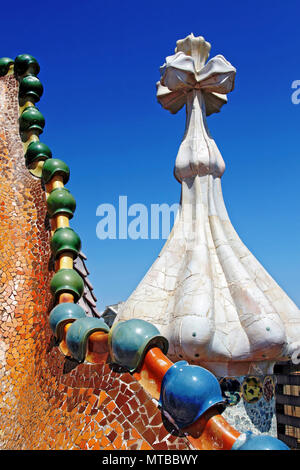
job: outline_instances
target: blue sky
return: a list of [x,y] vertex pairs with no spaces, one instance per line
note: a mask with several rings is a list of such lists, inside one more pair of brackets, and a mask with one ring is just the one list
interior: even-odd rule
[[82,239],[83,251],[88,257],[87,264],[98,301],[98,309],[102,310],[104,306],[127,298],[156,258],[166,240],[100,240],[96,237],[97,207],[103,203],[117,204],[120,195],[127,195],[129,204],[178,203],[181,189],[173,176],[173,166],[184,129],[185,114],[183,110],[174,116],[162,109],[155,99],[155,84],[159,77],[159,68],[167,55],[173,54],[176,42],[190,33],[203,36],[212,44],[211,57],[222,53],[237,69],[236,85],[221,113],[210,117],[207,122],[226,163],[226,170],[222,180],[225,203],[233,224],[243,241],[294,301],[300,306],[299,276],[300,272],[300,224],[299,205],[300,141],[299,137],[300,105],[291,104],[292,82],[300,79],[299,52],[300,48],[299,29],[300,6],[297,0],[211,2],[166,0],[162,2],[135,1],[53,1],[12,2],[2,6],[1,39],[1,56],[15,57],[21,53],[30,53],[37,58],[41,66],[40,78],[44,86],[44,94],[38,106],[46,120],[46,127],[40,139],[51,147],[54,157],[63,159],[71,168],[71,177],[68,187],[77,200],[77,209],[71,223]]

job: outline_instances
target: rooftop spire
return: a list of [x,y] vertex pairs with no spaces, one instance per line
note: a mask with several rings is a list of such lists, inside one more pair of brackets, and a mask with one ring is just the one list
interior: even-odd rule
[[287,360],[300,345],[300,311],[254,257],[237,235],[229,219],[222,196],[221,179],[225,166],[222,156],[208,130],[206,116],[214,112],[218,112],[226,101],[226,95],[233,90],[236,70],[222,55],[218,55],[206,62],[211,46],[201,37],[196,37],[192,34],[177,42],[175,54],[167,57],[165,63],[161,68],[161,77],[157,85],[157,97],[162,106],[174,113],[186,105],[186,129],[175,163],[175,176],[182,186],[181,205],[172,231],[161,253],[139,285],[122,307],[117,319],[122,320],[136,317],[152,322],[170,342],[169,357],[173,360],[185,359],[192,363],[202,365],[221,377],[226,374],[239,375],[251,373],[255,370],[261,373],[271,373],[275,361]]

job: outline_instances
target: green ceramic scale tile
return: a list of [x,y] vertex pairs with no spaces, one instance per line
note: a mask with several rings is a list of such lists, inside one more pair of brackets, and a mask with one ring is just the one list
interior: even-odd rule
[[19,100],[20,106],[24,105],[26,101],[31,101],[35,103],[39,101],[43,93],[43,85],[37,77],[33,75],[28,75],[20,80],[19,91]]
[[14,61],[10,58],[6,57],[2,57],[1,59],[0,57],[0,76],[4,76],[8,73],[9,69],[14,63]]
[[56,229],[52,237],[51,242],[51,249],[53,254],[55,258],[57,258],[64,253],[69,252],[67,253],[72,253],[73,257],[76,257],[80,251],[81,247],[81,240],[77,234],[72,228],[68,227],[62,227]]
[[53,177],[58,175],[62,177],[64,185],[68,182],[70,176],[70,172],[69,168],[65,162],[59,159],[51,159],[51,161],[46,162],[43,167],[42,173],[42,177],[45,184],[49,183]]
[[31,142],[27,148],[27,150],[25,154],[25,163],[27,167],[38,161],[50,159],[52,158],[52,153],[49,147],[45,144],[39,141],[35,141],[37,142]]
[[39,73],[40,69],[38,62],[32,55],[28,54],[21,54],[16,57],[16,58],[14,62],[14,70],[16,74],[16,75],[21,76],[27,74],[37,75]]
[[109,335],[109,344],[111,357],[113,362],[127,369],[131,374],[139,368],[148,349],[155,346],[159,348],[166,354],[168,350],[168,343],[167,339],[160,335],[159,330],[152,324],[143,320],[137,319],[133,319],[122,322],[118,322],[112,328]]
[[82,307],[77,304],[66,302],[67,303],[62,303],[55,306],[52,310],[49,317],[49,322],[53,333],[59,342],[63,339],[63,329],[65,324],[71,322],[69,321],[74,321],[80,318],[84,318],[86,316],[85,312]]
[[71,219],[73,215],[76,208],[76,202],[74,198],[68,189],[64,188],[54,188],[51,192],[47,200],[47,205],[49,216],[52,217],[65,214]]
[[22,139],[26,141],[28,136],[29,130],[38,136],[42,133],[45,125],[45,120],[41,112],[34,106],[26,107],[19,118],[19,126]]
[[88,339],[91,334],[97,331],[101,331],[107,333],[109,332],[109,328],[103,319],[91,317],[84,317],[86,318],[81,318],[72,323],[67,332],[66,339],[67,346],[73,357],[79,362],[83,362],[85,359]]
[[84,287],[84,283],[82,277],[73,269],[59,269],[54,275],[51,281],[50,286],[51,291],[56,300],[60,294],[67,293],[71,293],[74,297],[74,301],[77,302],[83,293]]

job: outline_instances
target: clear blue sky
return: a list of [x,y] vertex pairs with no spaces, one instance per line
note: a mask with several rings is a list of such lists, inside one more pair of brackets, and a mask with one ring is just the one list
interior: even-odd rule
[[175,203],[179,201],[180,187],[173,176],[174,162],[184,129],[185,114],[183,110],[173,117],[156,102],[155,84],[159,77],[159,67],[167,56],[174,52],[176,41],[191,33],[204,36],[212,45],[211,56],[221,53],[237,68],[236,86],[222,112],[209,118],[208,124],[226,163],[223,185],[224,198],[233,224],[243,241],[296,303],[300,305],[299,275],[300,271],[300,223],[299,206],[300,140],[299,136],[300,106],[291,103],[292,81],[300,80],[299,51],[300,5],[298,0],[272,1],[260,0],[227,2],[216,0],[212,2],[190,1],[103,1],[54,1],[8,2],[2,6],[1,37],[1,56],[15,57],[21,53],[30,53],[37,58],[41,66],[40,78],[46,90],[38,106],[45,117],[47,125],[40,139],[52,148],[55,157],[65,160],[71,168],[71,178],[68,186],[77,201],[77,210],[70,224],[80,235],[98,302],[98,309],[102,310],[105,305],[126,299],[154,261],[165,240],[99,240],[96,236],[96,207],[103,203],[117,204],[119,195],[127,195],[129,204]]

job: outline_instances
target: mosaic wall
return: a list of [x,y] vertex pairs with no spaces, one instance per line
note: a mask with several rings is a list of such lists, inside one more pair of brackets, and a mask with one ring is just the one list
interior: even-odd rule
[[0,449],[9,449],[188,449],[191,445],[185,437],[180,437],[164,423],[160,412],[149,396],[130,374],[121,374],[106,365],[77,364],[61,354],[55,344],[48,322],[48,314],[53,306],[49,286],[53,273],[51,269],[50,234],[46,214],[46,199],[40,180],[31,175],[25,166],[22,143],[19,136],[18,115],[18,83],[12,74],[0,79],[0,287],[0,303],[1,307],[0,322],[0,376],[1,380],[0,413],[1,424],[0,433]]
[[224,377],[219,380],[223,395],[226,399],[228,405],[223,415],[229,423],[241,432],[251,431],[255,434],[265,434],[277,437],[276,411],[275,406],[275,394],[276,378],[273,374],[266,376],[251,376],[229,377]]

